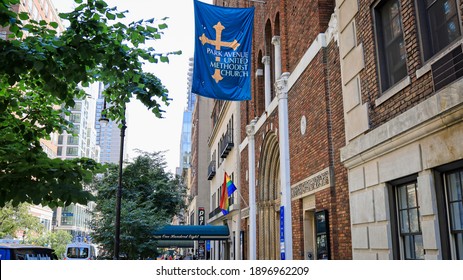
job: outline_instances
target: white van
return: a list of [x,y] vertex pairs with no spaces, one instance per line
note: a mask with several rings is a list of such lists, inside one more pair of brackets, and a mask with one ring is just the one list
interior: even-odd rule
[[96,260],[98,256],[98,252],[97,247],[93,244],[86,243],[82,242],[78,242],[76,243],[71,243],[66,246],[66,249],[64,259],[67,260]]

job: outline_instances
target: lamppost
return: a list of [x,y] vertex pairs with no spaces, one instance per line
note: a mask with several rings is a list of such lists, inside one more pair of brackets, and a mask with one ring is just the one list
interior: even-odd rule
[[[122,186],[122,179],[123,159],[124,145],[125,131],[127,127],[126,125],[125,112],[125,103],[123,106],[123,117],[121,121],[122,126],[121,127],[121,133],[119,163],[118,185],[116,193],[116,201],[115,208],[116,212],[115,223],[115,229],[114,252],[114,259],[117,260],[119,259],[120,239],[120,232],[121,224],[120,226],[121,212],[121,208]],[[110,121],[103,113],[99,121],[106,124]],[[106,100],[104,100],[103,110],[106,109]]]

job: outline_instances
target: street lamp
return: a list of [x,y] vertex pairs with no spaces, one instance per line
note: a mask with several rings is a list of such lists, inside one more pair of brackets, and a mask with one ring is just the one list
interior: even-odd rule
[[[119,259],[120,239],[120,232],[121,224],[120,226],[121,212],[121,207],[122,185],[122,177],[123,159],[124,145],[125,131],[127,127],[126,125],[125,112],[125,103],[123,106],[123,117],[121,121],[122,126],[121,129],[121,134],[119,162],[119,166],[118,185],[116,195],[116,203],[115,208],[116,212],[115,223],[115,230],[114,253],[114,259],[117,260]],[[101,118],[99,120],[101,124],[106,124],[110,121],[106,116],[102,114]],[[107,109],[106,108],[106,100],[104,100],[103,110]]]
[[[99,121],[102,126],[106,126],[109,122],[109,120],[106,115],[107,114],[101,114],[101,116],[99,120]],[[102,113],[105,109],[106,111],[106,99],[104,99],[103,104],[103,108]]]
[[120,151],[119,164],[119,169],[118,186],[116,196],[116,209],[115,232],[114,255],[114,259],[119,260],[120,236],[120,229],[121,207],[122,184],[122,172],[124,144],[124,140],[126,127],[125,112],[125,105],[124,103],[123,111],[123,115],[121,131]]

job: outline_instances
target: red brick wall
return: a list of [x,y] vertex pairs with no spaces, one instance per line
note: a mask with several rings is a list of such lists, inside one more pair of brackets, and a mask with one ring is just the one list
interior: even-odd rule
[[[334,169],[333,187],[316,193],[316,210],[329,210],[331,259],[352,259],[350,225],[349,196],[346,170],[340,162],[340,148],[345,145],[343,110],[343,105],[340,80],[339,53],[336,43],[332,41],[326,50],[321,50],[291,90],[288,98],[290,135],[291,185],[330,166]],[[295,259],[304,258],[303,229],[303,217],[302,200],[293,201],[293,253]],[[307,118],[307,130],[305,136],[300,133],[300,120],[303,114]]]
[[331,15],[334,10],[335,4],[335,0],[321,0],[317,1],[271,1],[274,2],[281,2],[282,7],[281,16],[281,22],[283,25],[281,29],[283,33],[282,38],[285,42],[284,56],[283,71],[287,71],[292,72],[301,58],[318,34],[325,32],[327,28]]
[[[319,52],[288,93],[288,111],[291,184],[294,184],[330,166],[334,169],[334,186],[316,193],[316,210],[328,210],[330,217],[331,259],[351,259],[350,224],[347,179],[347,172],[339,161],[339,149],[345,145],[340,68],[337,44],[333,41],[328,47]],[[256,59],[260,50],[264,54],[265,46],[265,24],[268,20],[272,21],[272,30],[278,29],[273,24],[278,13],[280,18],[280,35],[281,39],[282,59],[282,72],[292,72],[318,35],[326,31],[330,17],[334,10],[334,1],[294,1],[267,1],[267,4],[253,4],[256,8],[253,44],[253,75],[261,62]],[[293,244],[293,259],[304,259],[304,243],[302,198],[292,202]],[[270,130],[278,135],[278,108],[268,116],[264,125],[255,134],[256,178],[259,178],[260,159],[265,136]],[[246,137],[246,125],[256,116],[254,100],[241,103],[242,140]],[[248,170],[248,146],[241,152],[241,185],[243,198],[248,202],[248,182],[245,177]],[[307,118],[307,126],[305,135],[301,135],[300,124],[302,115]],[[252,86],[253,95],[256,90],[255,80]],[[243,230],[247,229],[243,223]]]
[[[329,165],[328,142],[327,119],[326,111],[327,107],[325,95],[326,89],[325,84],[326,78],[324,73],[323,58],[323,54],[319,53],[312,62],[309,67],[301,76],[298,81],[293,87],[288,94],[289,128],[291,168],[291,183],[293,184],[307,178],[309,174],[314,174],[328,167]],[[302,136],[300,126],[302,116],[306,116],[307,124],[306,133]]]
[[376,44],[374,34],[373,24],[372,5],[375,1],[369,0],[359,0],[359,12],[355,18],[356,22],[358,42],[363,42],[365,61],[365,69],[360,73],[361,83],[362,99],[363,103],[370,102],[369,115],[371,123],[371,128],[373,129],[404,112],[434,94],[431,71],[417,79],[415,74],[417,70],[423,66],[420,50],[419,41],[419,37],[416,14],[415,0],[401,0],[401,12],[403,25],[404,39],[406,47],[408,76],[411,78],[411,85],[405,88],[402,92],[397,94],[378,106],[375,106],[375,101],[380,95],[379,83],[377,67],[376,51],[375,48]]

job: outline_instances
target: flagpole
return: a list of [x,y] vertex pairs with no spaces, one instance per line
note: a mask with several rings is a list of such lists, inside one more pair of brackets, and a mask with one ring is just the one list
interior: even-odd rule
[[250,206],[246,203],[246,202],[244,198],[241,194],[241,193],[237,188],[237,191],[240,196],[240,197],[247,208],[248,207]]

